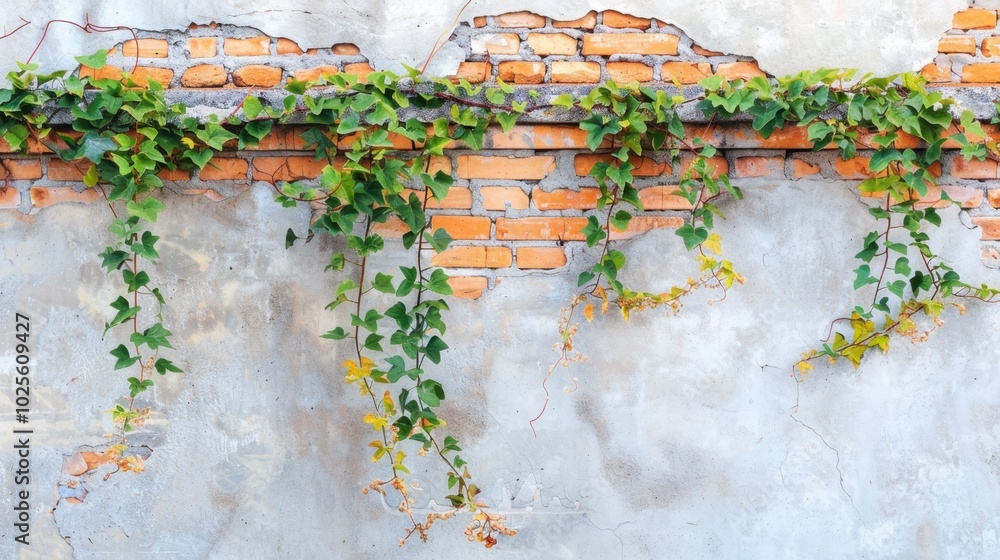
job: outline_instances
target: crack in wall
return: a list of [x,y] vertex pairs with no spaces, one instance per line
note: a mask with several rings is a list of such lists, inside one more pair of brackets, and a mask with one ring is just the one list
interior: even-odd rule
[[794,414],[790,414],[789,416],[792,420],[808,429],[817,436],[824,445],[835,453],[836,459],[835,467],[839,476],[839,484],[842,491],[849,499],[852,507],[857,513],[859,520],[863,521],[859,510],[856,506],[852,496],[846,489],[844,482],[844,478],[843,473],[840,467],[840,455],[838,450],[830,445],[823,436],[812,427],[806,424],[794,416]]

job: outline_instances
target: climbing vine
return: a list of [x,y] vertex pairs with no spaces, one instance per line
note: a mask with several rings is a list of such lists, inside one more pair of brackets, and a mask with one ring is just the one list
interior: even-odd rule
[[[522,115],[541,109],[581,111],[588,148],[611,155],[590,170],[601,195],[581,234],[599,256],[578,278],[579,289],[559,319],[558,359],[549,370],[582,359],[573,346],[577,308],[588,321],[615,306],[627,321],[631,313],[660,307],[677,314],[685,297],[702,288],[718,290],[720,302],[743,278],[722,254],[722,237],[713,231],[723,198],[740,200],[744,194],[712,163],[718,148],[707,141],[713,122],[747,116],[763,138],[784,127],[805,127],[816,150],[834,144],[844,159],[854,157],[858,147],[871,150],[870,177],[858,189],[878,202],[867,211],[876,224],[857,256],[855,289],[872,290],[870,302],[831,322],[829,340],[803,354],[793,374],[800,381],[818,358],[848,359],[856,368],[870,349],[888,350],[893,332],[919,340],[940,324],[942,311],[970,299],[997,301],[1000,290],[967,284],[931,249],[930,235],[941,219],[935,208],[922,201],[934,186],[934,168],[947,142],[969,159],[997,158],[1000,153],[974,117],[912,75],[856,78],[851,71],[821,70],[779,79],[728,80],[718,75],[701,81],[699,94],[687,97],[676,90],[604,83],[583,96],[561,95],[550,100],[499,81],[492,87],[423,79],[417,70],[403,76],[377,71],[364,81],[341,73],[312,82],[290,81],[280,104],[272,105],[251,94],[228,119],[193,119],[183,105],[166,103],[161,85],[78,78],[62,72],[39,76],[34,65],[21,65],[0,93],[0,136],[17,151],[39,144],[80,167],[86,186],[101,190],[109,209],[110,245],[99,255],[102,267],[119,282],[121,293],[110,304],[104,335],[128,338],[110,349],[114,370],[126,370],[127,394],[111,405],[115,443],[123,452],[129,432],[141,426],[150,413],[148,391],[159,377],[182,369],[160,352],[172,349],[163,293],[154,280],[158,252],[155,225],[166,204],[158,195],[163,171],[203,169],[222,150],[258,145],[279,123],[307,122],[302,140],[324,166],[318,178],[294,178],[286,167],[270,179],[278,204],[321,207],[307,232],[287,231],[285,246],[321,234],[344,240],[347,250],[331,254],[327,270],[337,275],[327,310],[348,309],[345,320],[321,336],[351,349],[341,366],[345,382],[357,389],[368,411],[360,420],[372,434],[370,459],[387,473],[363,489],[391,499],[409,520],[400,545],[414,535],[426,540],[429,527],[462,511],[472,512],[467,538],[492,548],[499,536],[516,534],[482,499],[459,441],[449,434],[438,410],[445,399],[449,275],[427,263],[426,250],[441,253],[452,243],[447,231],[430,227],[428,202],[445,199],[454,179],[433,163],[454,145],[480,151],[490,125],[508,132]],[[628,259],[614,243],[642,206],[633,173],[637,159],[650,152],[665,154],[680,168],[679,194],[691,205],[687,221],[675,232],[699,262],[700,274],[657,294],[624,286],[619,276]],[[450,507],[418,518],[407,477],[413,455],[436,457],[444,471]],[[389,272],[375,271],[374,258],[386,247],[382,232],[397,225],[413,260]],[[681,120],[681,109],[693,103],[709,121],[698,136]],[[901,132],[922,140],[920,149],[897,147]],[[106,52],[77,59],[88,67],[101,68]],[[141,459],[123,455],[120,468],[141,471]],[[934,326],[920,327],[922,317]]]

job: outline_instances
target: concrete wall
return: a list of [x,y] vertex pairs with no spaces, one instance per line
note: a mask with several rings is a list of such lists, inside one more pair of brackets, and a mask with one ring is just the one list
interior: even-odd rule
[[[436,526],[430,542],[397,547],[404,519],[360,488],[385,472],[371,468],[361,418],[366,411],[353,388],[341,382],[345,347],[319,338],[337,319],[322,309],[339,278],[322,272],[334,244],[322,239],[284,250],[284,231],[308,225],[307,209],[281,209],[262,182],[221,202],[169,193],[157,228],[163,261],[154,273],[168,295],[165,323],[176,334],[177,360],[187,370],[156,385],[154,417],[130,442],[152,448],[143,474],[118,473],[105,480],[106,466],[86,478],[82,504],[59,499],[83,495],[61,472],[64,459],[113,429],[106,411],[125,384],[107,355],[119,335],[100,336],[117,288],[98,267],[110,211],[98,204],[0,210],[0,398],[5,404],[0,441],[0,508],[8,520],[13,508],[10,415],[13,313],[31,316],[33,365],[32,546],[14,546],[11,523],[0,523],[0,555],[21,558],[101,558],[114,554],[185,558],[372,558],[464,556],[502,558],[988,558],[1000,555],[1000,381],[994,375],[1000,352],[992,337],[1000,325],[1000,308],[972,303],[963,317],[953,309],[926,343],[894,339],[890,355],[870,355],[857,373],[845,364],[819,367],[801,384],[790,377],[792,363],[825,335],[830,320],[871,297],[852,290],[854,255],[871,221],[849,181],[750,181],[746,201],[725,203],[728,220],[719,226],[727,253],[747,279],[722,302],[707,304],[712,294],[698,295],[674,318],[658,312],[635,316],[626,324],[611,314],[583,327],[576,345],[591,358],[552,378],[553,398],[534,438],[528,424],[542,406],[541,380],[555,356],[556,318],[594,254],[574,247],[567,268],[504,279],[476,301],[456,300],[449,318],[449,352],[436,372],[450,393],[443,410],[487,499],[509,515],[519,534],[488,553],[463,540],[464,517]],[[655,230],[621,244],[630,259],[629,284],[656,289],[692,276],[696,267],[671,231]],[[918,52],[950,26],[951,3],[941,3],[891,27],[918,50],[854,59],[877,68],[920,68],[929,58]],[[1000,284],[1000,275],[979,262],[979,230],[953,209],[936,237],[943,253],[968,280]],[[773,69],[756,39],[761,29],[796,28],[752,2],[728,2],[727,32],[740,29],[740,54],[757,55]],[[230,19],[278,35],[301,22],[292,15],[233,16],[221,6],[204,3],[175,12],[178,22]],[[633,10],[681,24],[690,33],[718,25],[700,4],[677,8],[649,4]],[[437,464],[417,462],[418,506],[445,492]],[[846,39],[843,26],[805,27],[819,45],[868,44]],[[868,13],[851,1],[822,9],[863,26]],[[384,267],[401,264],[406,254],[391,240]],[[567,3],[556,16],[573,17],[596,5]],[[823,65],[833,49],[819,48],[801,67]],[[387,19],[399,9],[374,3],[380,12],[365,17]],[[480,13],[497,13],[511,6],[494,1]],[[169,28],[171,21],[146,19],[149,29]],[[883,9],[905,10],[916,3],[892,2]],[[775,50],[786,55],[802,49],[788,43]],[[811,11],[802,20],[825,21]]]

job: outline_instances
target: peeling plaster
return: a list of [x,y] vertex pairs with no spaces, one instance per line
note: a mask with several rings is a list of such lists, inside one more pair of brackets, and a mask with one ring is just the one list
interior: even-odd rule
[[[968,5],[964,0],[879,0],[830,0],[822,3],[799,0],[693,0],[671,1],[629,0],[612,3],[595,0],[565,0],[540,6],[521,0],[475,1],[461,16],[467,22],[480,15],[494,15],[526,9],[558,19],[576,19],[591,10],[614,9],[639,16],[654,17],[679,27],[704,48],[757,58],[762,68],[776,76],[819,67],[855,67],[879,74],[917,70],[934,57],[938,38],[951,27],[952,15]],[[190,24],[223,23],[257,28],[269,35],[292,38],[304,48],[325,48],[338,42],[357,43],[376,68],[400,70],[403,64],[421,66],[438,36],[449,28],[465,1],[413,2],[409,0],[339,1],[290,0],[278,3],[225,0],[176,1],[138,4],[130,0],[94,0],[79,2],[33,0],[17,4],[17,9],[6,10],[4,24],[8,32],[21,24],[19,16],[32,21],[31,25],[5,40],[1,66],[13,69],[15,61],[26,59],[39,41],[46,21],[57,18],[83,22],[88,13],[92,23],[105,26],[126,26],[146,30],[184,29]],[[68,25],[54,23],[35,61],[50,69],[75,68],[74,55],[86,54],[131,37],[118,31],[111,42],[105,34],[88,34]],[[429,73],[444,75],[455,71],[461,55],[456,45],[449,45],[435,59]]]

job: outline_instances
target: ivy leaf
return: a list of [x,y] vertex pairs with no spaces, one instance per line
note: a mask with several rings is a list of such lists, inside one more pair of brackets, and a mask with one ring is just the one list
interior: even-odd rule
[[586,141],[588,146],[592,151],[596,151],[602,144],[606,135],[613,135],[622,130],[622,128],[617,119],[611,119],[610,121],[603,116],[595,113],[580,122],[580,128],[588,132]]
[[432,233],[425,231],[424,236],[425,239],[437,253],[443,252],[454,239],[442,228],[438,228]]
[[432,176],[426,173],[421,173],[420,178],[424,185],[431,190],[432,194],[436,200],[440,202],[447,196],[448,192],[454,181],[451,175],[440,170]]
[[372,332],[376,332],[378,329],[378,320],[384,316],[373,309],[369,309],[363,319],[355,314],[351,314],[351,325],[361,327]]
[[343,327],[338,327],[320,336],[322,338],[334,340],[341,340],[347,338],[348,334]]
[[877,278],[871,276],[871,271],[869,265],[865,264],[858,267],[855,271],[857,276],[854,283],[854,289],[857,290],[866,285],[878,282]]
[[154,367],[160,375],[165,375],[167,371],[172,372],[181,373],[184,371],[175,365],[169,360],[162,358],[158,358],[154,363]]
[[594,247],[599,242],[607,236],[607,235],[601,226],[598,220],[595,216],[589,216],[587,225],[580,231],[585,237],[588,247]]
[[622,232],[626,231],[628,225],[632,218],[632,215],[628,212],[624,210],[620,210],[610,217],[610,222],[613,227]]
[[137,362],[140,358],[140,356],[131,356],[128,350],[123,343],[109,352],[110,354],[117,359],[114,370],[122,369],[130,366]]
[[376,274],[376,278],[372,283],[372,287],[376,290],[383,293],[391,294],[395,292],[395,288],[392,282],[392,276],[381,272]]
[[429,290],[442,295],[452,295],[453,291],[448,281],[449,277],[442,269],[435,269],[428,280],[426,287]]
[[908,276],[911,272],[908,259],[905,257],[901,257],[896,260],[894,267],[894,272],[899,275]]
[[430,407],[438,407],[441,400],[444,400],[445,396],[443,388],[439,382],[429,379],[425,379],[417,387],[418,398]]
[[292,247],[295,241],[300,238],[294,233],[294,231],[289,227],[286,233],[285,244],[286,250]]
[[503,132],[505,133],[510,131],[516,123],[518,116],[516,113],[500,112],[495,115],[498,123],[499,123]]
[[243,102],[243,109],[245,117],[250,120],[254,120],[264,111],[264,107],[259,98],[252,96],[247,96]]
[[409,329],[412,320],[410,316],[407,312],[406,305],[402,302],[398,302],[385,311],[385,316],[389,317],[395,320],[399,328],[403,330]]
[[372,333],[367,336],[364,343],[363,347],[366,349],[379,352],[384,351],[380,343],[385,337],[376,333]]
[[148,197],[139,202],[129,201],[125,207],[129,216],[134,216],[145,220],[152,223],[156,222],[158,213],[166,208],[162,202],[152,197]]
[[94,69],[98,69],[106,67],[108,51],[103,49],[87,56],[75,56],[76,61],[82,65]]
[[684,224],[674,232],[683,239],[686,249],[690,251],[705,241],[709,235],[709,231],[704,227],[695,227],[690,224]]
[[[432,362],[436,364],[440,362],[440,353],[448,348],[448,345],[439,337],[435,335],[429,339],[424,350],[427,356]],[[443,400],[443,393],[441,397]]]

